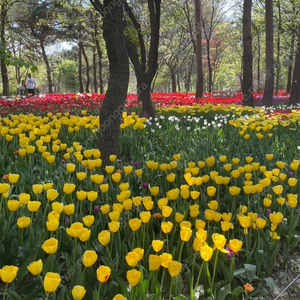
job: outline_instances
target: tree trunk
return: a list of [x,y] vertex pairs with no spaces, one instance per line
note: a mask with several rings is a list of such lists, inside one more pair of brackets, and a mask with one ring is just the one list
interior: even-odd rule
[[[0,47],[2,46],[4,51],[6,51],[6,47],[5,28],[7,19],[8,7],[8,2],[6,1],[2,1],[0,7],[0,14],[1,18],[0,25]],[[9,92],[9,80],[7,67],[5,63],[5,58],[4,55],[1,59],[0,68],[1,66],[1,77],[3,86],[3,90],[2,93],[4,96],[8,96]]]
[[100,126],[98,144],[101,152],[102,168],[109,164],[110,164],[109,155],[113,154],[117,155],[119,142],[120,124],[127,94],[129,78],[129,60],[125,42],[123,22],[123,1],[115,2],[115,5],[110,5],[112,0],[104,0],[104,4],[101,4],[99,0],[91,0],[91,2],[103,17],[103,34],[106,45],[107,52],[109,63],[109,72],[108,89],[102,106],[100,112]]
[[[288,74],[287,83],[286,92],[291,92],[291,87],[292,73],[292,69],[293,71],[292,63],[288,68]],[[291,43],[291,48],[289,58],[291,62],[293,61],[294,57],[294,48],[295,40],[295,36],[293,33]]]
[[249,106],[254,107],[253,96],[253,73],[252,69],[253,65],[252,40],[251,23],[252,19],[251,21],[252,0],[244,0],[243,11],[243,79],[242,83],[243,103],[244,106]]
[[[293,78],[292,82],[291,93],[289,101],[290,106],[291,105],[295,105],[299,103],[300,103],[300,51],[297,51],[296,54],[294,69],[293,74]],[[298,40],[297,45],[297,49],[300,49],[300,27],[299,25]]]
[[262,105],[269,107],[272,106],[273,101],[274,85],[274,59],[273,36],[273,0],[265,0],[265,13],[266,35],[266,71],[265,86]]
[[197,79],[196,86],[196,92],[195,96],[196,100],[203,97],[204,84],[203,83],[203,74],[202,53],[202,36],[201,15],[201,0],[196,0],[194,1],[195,9],[195,16],[196,22],[195,26],[196,34],[195,48],[196,56]]
[[278,0],[277,4],[278,10],[278,21],[277,44],[276,63],[276,80],[275,95],[278,95],[279,88],[280,74],[281,69],[280,58],[280,36],[282,28],[281,9],[280,1]]
[[[155,111],[151,95],[151,84],[158,68],[158,56],[159,36],[160,24],[161,4],[161,0],[148,0],[148,7],[150,18],[150,26],[151,30],[150,35],[150,43],[149,50],[146,54],[146,49],[143,34],[142,36],[141,26],[134,15],[132,9],[125,0],[125,9],[136,31],[138,38],[140,50],[139,55],[134,46],[128,38],[125,38],[128,53],[131,61],[134,67],[137,80],[137,90],[138,98],[142,103],[143,113],[152,117],[155,117]],[[146,56],[148,53],[148,64],[146,64]]]
[[92,47],[93,57],[93,89],[96,94],[98,89],[97,80],[97,71],[96,54],[96,47],[94,46]]
[[40,40],[40,44],[42,52],[43,59],[46,67],[46,71],[48,84],[48,91],[51,95],[53,92],[53,86],[51,74],[51,69],[48,58],[46,52],[43,40]]
[[147,81],[144,77],[140,76],[137,76],[137,88],[138,100],[142,103],[143,115],[148,117],[151,116],[151,117],[155,116],[155,111],[151,95],[151,82],[147,82]]
[[83,43],[81,42],[79,42],[78,47],[79,47],[78,52],[78,68],[79,84],[79,89],[80,93],[84,93],[83,83],[82,76],[82,53]]
[[96,45],[96,46],[97,51],[98,57],[99,64],[98,62],[99,84],[100,94],[103,94],[104,92],[103,80],[102,71],[102,61],[103,55],[101,50],[100,45],[98,38],[99,34],[97,30],[97,27],[95,27]]
[[89,89],[90,83],[90,77],[89,73],[90,69],[88,58],[85,51],[83,44],[82,47],[82,53],[85,60],[86,68],[86,78],[87,76],[86,83],[86,93],[89,93],[90,91],[90,87]]
[[172,67],[170,68],[171,74],[172,89],[172,93],[176,93],[176,73],[174,69],[174,67]]

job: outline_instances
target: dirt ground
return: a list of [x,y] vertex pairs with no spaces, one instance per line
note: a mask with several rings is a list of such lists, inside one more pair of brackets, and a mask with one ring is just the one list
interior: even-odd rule
[[[279,291],[270,290],[269,293],[268,300],[300,300],[300,253],[297,253],[288,260],[287,267],[285,270],[275,270],[272,276],[275,281]],[[284,291],[285,288],[286,290],[281,296],[280,293]]]

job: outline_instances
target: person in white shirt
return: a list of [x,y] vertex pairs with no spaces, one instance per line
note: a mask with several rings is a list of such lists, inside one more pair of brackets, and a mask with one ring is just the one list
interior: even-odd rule
[[30,93],[33,97],[35,94],[36,80],[30,75],[32,74],[28,74],[27,85],[28,96]]
[[23,96],[25,95],[26,84],[26,80],[22,80],[22,81],[18,86],[18,95]]

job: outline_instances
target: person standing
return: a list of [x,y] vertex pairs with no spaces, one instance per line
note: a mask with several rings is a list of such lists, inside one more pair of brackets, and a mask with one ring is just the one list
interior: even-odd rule
[[18,86],[18,95],[23,96],[25,95],[26,84],[26,80],[22,80],[20,84]]
[[28,74],[27,83],[27,87],[28,95],[32,94],[30,95],[34,96],[35,94],[36,80],[30,75],[32,74]]

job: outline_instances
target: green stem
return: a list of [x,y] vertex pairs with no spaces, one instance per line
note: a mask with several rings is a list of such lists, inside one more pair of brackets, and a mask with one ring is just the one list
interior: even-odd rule
[[49,296],[49,292],[46,292],[46,296],[45,300],[48,300]]
[[6,283],[4,292],[3,296],[3,300],[5,300],[6,293],[8,285],[8,283]]
[[180,263],[183,248],[184,242],[185,241],[181,241],[180,251],[179,254],[178,260]]
[[203,261],[201,266],[199,272],[196,282],[195,288],[197,288],[197,287],[199,283],[200,278],[204,264],[206,263]]
[[135,287],[131,287],[130,296],[130,300],[133,300],[134,298],[134,291]]
[[100,281],[99,287],[97,292],[98,296],[98,299],[102,299],[100,297],[100,291],[102,284]]
[[171,300],[172,290],[173,281],[173,277],[171,277],[170,287],[169,292],[169,298],[167,299]]
[[163,284],[165,273],[165,267],[163,270],[160,286],[160,289],[163,290]]
[[73,253],[73,265],[75,265],[76,254],[77,246],[77,238],[75,238],[74,255]]
[[212,281],[212,285],[211,289],[213,293],[214,278],[215,280],[216,271],[217,263],[219,252],[219,250],[217,250],[217,253],[215,259],[213,273]]
[[134,249],[135,235],[135,230],[133,233],[133,240],[132,245],[132,249]]

